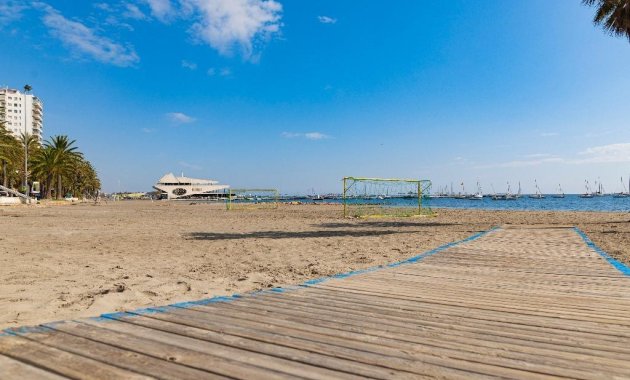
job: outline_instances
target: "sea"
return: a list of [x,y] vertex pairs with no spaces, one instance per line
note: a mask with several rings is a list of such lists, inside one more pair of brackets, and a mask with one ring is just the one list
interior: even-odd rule
[[[555,198],[549,195],[542,199],[535,199],[524,196],[515,200],[494,200],[489,197],[485,197],[481,200],[460,199],[448,198],[438,198],[422,199],[423,205],[433,208],[478,209],[501,210],[566,211],[587,211],[610,212],[630,212],[630,198],[616,198],[611,195],[589,198],[582,198],[578,195],[574,194],[568,194],[563,198]],[[357,202],[379,204],[384,206],[401,207],[417,205],[417,199],[395,198],[387,198],[382,200],[356,200]],[[326,199],[325,202],[332,203],[341,203],[342,199]],[[312,201],[316,203],[320,201]]]

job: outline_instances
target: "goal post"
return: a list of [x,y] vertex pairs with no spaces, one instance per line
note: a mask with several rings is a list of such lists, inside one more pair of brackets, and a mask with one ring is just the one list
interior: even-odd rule
[[226,206],[227,210],[237,210],[260,209],[277,209],[279,202],[279,193],[277,189],[268,189],[248,188],[234,189],[230,188],[228,191],[228,195],[226,201]]
[[343,192],[342,196],[344,217],[367,217],[390,216],[424,216],[433,214],[428,202],[431,186],[431,180],[398,179],[394,178],[377,178],[343,177]]

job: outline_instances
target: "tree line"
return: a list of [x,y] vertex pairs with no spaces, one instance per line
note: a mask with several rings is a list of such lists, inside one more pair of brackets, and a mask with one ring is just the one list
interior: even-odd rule
[[29,183],[39,182],[41,186],[41,195],[47,199],[55,198],[59,199],[69,195],[86,198],[95,196],[100,189],[101,184],[96,171],[92,165],[77,148],[75,140],[70,140],[66,135],[58,135],[52,137],[41,144],[35,136],[22,133],[18,139],[8,131],[4,122],[0,121],[0,161],[1,165],[0,178],[0,183],[5,187],[16,189],[22,192],[26,191],[23,186],[25,154],[27,158]]

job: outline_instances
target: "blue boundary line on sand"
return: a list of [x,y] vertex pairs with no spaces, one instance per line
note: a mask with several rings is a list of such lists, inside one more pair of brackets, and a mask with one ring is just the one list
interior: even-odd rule
[[[135,317],[149,314],[164,313],[171,310],[192,308],[191,307],[216,303],[229,302],[247,297],[255,296],[260,294],[281,293],[310,287],[330,280],[346,278],[379,270],[417,263],[425,258],[431,256],[458,245],[478,239],[494,231],[500,229],[500,227],[494,227],[488,230],[479,232],[461,240],[445,244],[436,248],[410,258],[401,261],[383,265],[376,266],[364,269],[342,273],[306,281],[300,285],[283,288],[275,288],[227,296],[220,296],[194,301],[176,303],[165,306],[142,308],[123,312],[105,313],[97,317],[88,318],[94,321],[101,322],[110,322],[124,318]],[[56,325],[65,321],[57,321],[34,326],[17,327],[0,330],[0,337],[5,336],[11,336],[42,332],[49,332]]]
[[630,267],[615,259],[608,254],[594,243],[586,234],[586,233],[577,227],[574,227],[574,231],[582,238],[586,245],[602,257],[617,270],[626,276],[630,276]]

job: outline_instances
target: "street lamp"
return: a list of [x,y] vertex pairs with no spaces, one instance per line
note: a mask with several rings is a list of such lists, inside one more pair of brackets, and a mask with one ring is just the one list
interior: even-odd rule
[[27,124],[28,126],[27,119],[28,114],[27,109],[26,95],[33,89],[30,85],[26,84],[24,87],[24,110],[23,108],[24,116],[24,183],[25,195],[30,199],[30,193],[28,185],[28,145]]

